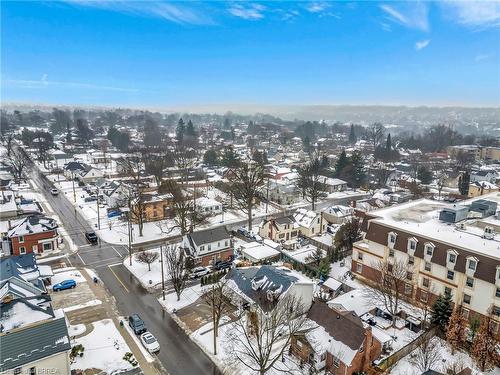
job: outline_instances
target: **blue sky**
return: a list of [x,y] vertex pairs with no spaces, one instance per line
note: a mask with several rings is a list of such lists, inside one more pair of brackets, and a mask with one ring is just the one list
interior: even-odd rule
[[230,103],[251,104],[374,104],[500,106],[500,2],[236,2],[143,2],[73,0],[53,2],[1,2],[2,53],[1,57],[2,101],[7,102],[150,107],[163,108]]

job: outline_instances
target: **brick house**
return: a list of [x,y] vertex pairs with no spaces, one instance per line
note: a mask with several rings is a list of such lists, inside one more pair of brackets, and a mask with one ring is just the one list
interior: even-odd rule
[[12,229],[9,230],[7,236],[10,241],[10,255],[19,255],[29,253],[33,253],[37,254],[53,250],[58,248],[58,243],[59,235],[57,230],[58,226],[56,220],[40,215],[31,215],[17,222]]
[[187,256],[192,258],[197,266],[207,266],[211,264],[215,264],[218,261],[228,260],[233,254],[233,250],[231,236],[224,226],[214,228],[195,232],[184,235],[181,245],[181,249],[185,252]]
[[373,361],[381,355],[382,344],[373,336],[371,327],[363,322],[353,311],[342,311],[334,310],[324,303],[318,301],[313,304],[307,315],[308,321],[306,332],[293,336],[291,342],[291,353],[303,361],[312,364],[316,370],[324,369],[332,374],[352,375],[357,372],[367,371]]

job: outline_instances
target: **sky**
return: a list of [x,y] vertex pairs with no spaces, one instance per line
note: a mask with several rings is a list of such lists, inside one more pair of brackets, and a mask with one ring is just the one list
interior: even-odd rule
[[361,2],[257,2],[187,1],[181,2],[68,0],[64,1],[1,1],[1,98],[3,103],[22,103],[169,108],[234,104],[256,105],[339,104],[500,106],[500,2],[454,1],[426,2],[367,1]]

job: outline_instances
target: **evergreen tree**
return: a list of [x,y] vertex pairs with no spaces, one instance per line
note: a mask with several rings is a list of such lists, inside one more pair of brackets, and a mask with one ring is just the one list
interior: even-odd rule
[[227,147],[224,151],[221,157],[221,165],[225,166],[229,168],[234,168],[239,166],[240,162],[240,161],[233,147]]
[[431,324],[439,326],[443,331],[445,330],[450,318],[452,313],[451,296],[450,294],[445,294],[439,296],[436,300],[432,306],[431,313]]
[[144,128],[144,138],[143,142],[146,147],[157,147],[161,144],[162,138],[160,129],[158,123],[148,116],[145,121]]
[[487,317],[482,317],[479,329],[474,338],[471,350],[471,356],[476,362],[481,371],[486,371],[492,368],[499,356],[496,350],[498,343],[498,335],[493,332],[491,325],[491,319],[488,315]]
[[354,124],[351,124],[350,129],[349,138],[349,142],[351,145],[356,143],[357,142],[357,138],[355,133]]
[[182,143],[186,131],[186,127],[184,122],[182,118],[180,118],[176,129],[176,138],[179,143]]
[[249,135],[253,135],[256,133],[256,129],[257,130],[255,125],[253,121],[250,121],[247,128],[247,132]]
[[304,151],[309,152],[311,148],[311,142],[310,137],[306,135],[306,136],[302,138],[302,143]]
[[386,152],[389,157],[392,151],[392,145],[391,136],[390,132],[387,136],[386,143]]
[[470,173],[467,171],[466,171],[459,176],[458,184],[458,188],[461,195],[467,196],[469,191],[470,177]]
[[217,152],[213,149],[208,149],[205,153],[203,159],[204,164],[211,166],[212,166],[216,165],[218,160],[218,156]]
[[350,164],[352,169],[350,179],[351,184],[354,188],[358,188],[364,183],[366,175],[364,169],[364,160],[362,155],[359,150],[355,150],[349,159]]
[[424,166],[420,166],[417,170],[417,177],[421,182],[423,184],[430,184],[432,181],[432,173],[428,168]]
[[72,135],[70,123],[68,121],[66,131],[66,142],[67,144],[71,144],[72,142]]
[[344,150],[343,149],[337,160],[335,166],[335,174],[334,172],[335,177],[339,177],[343,176],[343,171],[344,173],[345,168],[349,166],[349,160]]
[[197,133],[191,120],[188,121],[185,131],[185,134],[186,136],[195,137],[197,136]]
[[464,345],[466,341],[466,331],[467,321],[463,315],[461,305],[453,310],[453,312],[446,327],[446,339],[450,345],[452,349],[452,354],[455,354],[455,351],[460,349]]

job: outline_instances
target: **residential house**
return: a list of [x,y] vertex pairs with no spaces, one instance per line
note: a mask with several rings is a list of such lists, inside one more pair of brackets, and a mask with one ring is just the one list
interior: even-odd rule
[[345,222],[350,220],[350,219],[354,214],[354,208],[349,206],[339,205],[332,205],[322,212],[324,218],[328,223],[337,224],[341,224]]
[[276,218],[271,217],[262,221],[259,227],[259,234],[262,238],[266,238],[276,242],[283,243],[287,245],[294,245],[296,241],[299,234],[299,230],[292,216],[286,216],[282,217]]
[[381,344],[372,334],[370,325],[366,324],[352,311],[340,311],[334,310],[324,303],[318,301],[313,304],[307,315],[308,321],[307,330],[292,337],[291,344],[291,352],[305,362],[309,362],[317,370],[325,370],[333,374],[350,375],[368,370],[373,360],[377,359],[381,353]]
[[[144,221],[154,221],[161,220],[173,217],[173,195],[169,193],[160,195],[153,193],[144,193],[142,205],[143,209],[143,217]],[[136,203],[132,202],[133,211]],[[132,218],[135,221],[137,218],[134,214]]]
[[228,281],[227,286],[232,292],[228,293],[233,303],[237,306],[241,306],[248,304],[266,311],[270,311],[275,307],[277,302],[285,296],[290,295],[297,299],[301,304],[305,311],[309,310],[312,303],[314,283],[297,272],[284,267],[277,267],[270,265],[261,265],[263,266],[241,267],[234,268],[225,276]]
[[476,181],[469,184],[469,186],[468,197],[471,198],[480,196],[491,193],[500,191],[500,187],[494,184],[487,181]]
[[198,231],[184,235],[181,245],[181,250],[185,251],[186,255],[192,258],[196,265],[203,266],[214,264],[218,261],[222,261],[230,259],[233,255],[233,251],[231,237],[229,233],[224,226],[220,226],[214,228]]
[[329,193],[340,192],[345,191],[347,188],[347,182],[343,180],[336,178],[331,178],[324,176],[319,176],[318,180],[321,183],[324,190],[325,191]]
[[475,171],[470,172],[470,181],[471,183],[476,182],[480,182],[485,181],[490,183],[495,184],[497,178],[497,174],[496,171],[492,170],[479,170]]
[[268,189],[266,192],[270,201],[275,202],[281,205],[290,205],[295,203],[300,200],[300,194],[295,184],[285,179],[281,179],[279,180],[270,180]]
[[59,235],[57,230],[58,226],[56,220],[46,217],[43,215],[30,215],[16,222],[12,228],[8,231],[7,236],[9,238],[11,246],[9,254],[12,255],[19,255],[29,253],[39,254],[52,251],[58,248],[58,243]]
[[206,197],[203,197],[195,199],[196,209],[201,215],[208,216],[213,216],[222,214],[223,208],[221,203],[214,199],[211,199]]
[[127,200],[129,195],[129,189],[124,183],[113,181],[102,188],[104,193],[103,194],[104,199],[107,205],[111,208],[123,207],[128,204]]
[[71,162],[72,160],[73,162],[73,157],[70,155],[61,150],[60,150],[55,149],[50,151],[50,155],[51,161],[50,159],[49,164],[55,169],[62,169],[66,164]]
[[297,225],[298,225],[300,234],[306,237],[312,237],[319,234],[323,233],[326,229],[326,222],[323,218],[321,213],[317,213],[317,212],[301,208],[297,209],[293,215],[293,218]]

